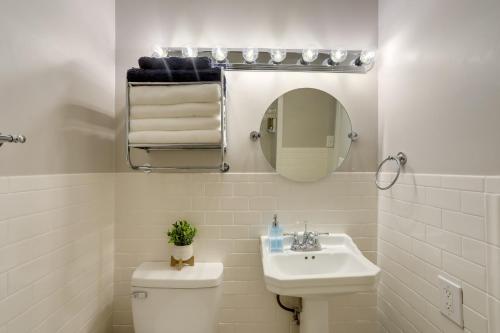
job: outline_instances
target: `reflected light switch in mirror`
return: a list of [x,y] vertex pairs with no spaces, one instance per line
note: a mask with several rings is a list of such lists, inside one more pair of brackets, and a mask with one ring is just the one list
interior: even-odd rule
[[276,133],[276,118],[269,117],[268,119],[267,117],[267,131],[270,133]]
[[329,148],[333,148],[334,146],[334,136],[327,136],[326,145]]

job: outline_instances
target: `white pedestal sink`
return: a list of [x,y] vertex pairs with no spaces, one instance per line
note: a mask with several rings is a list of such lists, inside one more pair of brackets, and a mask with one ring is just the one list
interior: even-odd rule
[[280,253],[270,253],[268,249],[268,236],[261,236],[261,251],[264,276],[267,289],[276,294],[289,296],[302,297],[302,305],[300,333],[328,333],[329,329],[328,308],[328,297],[335,294],[360,292],[374,290],[380,269],[363,255],[348,235],[343,234],[318,235],[323,250],[317,251],[304,252],[290,251],[290,241],[285,239],[284,251]]

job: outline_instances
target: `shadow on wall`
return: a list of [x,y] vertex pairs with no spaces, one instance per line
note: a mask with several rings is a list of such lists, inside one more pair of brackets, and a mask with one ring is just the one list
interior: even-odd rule
[[7,98],[6,112],[2,117],[5,121],[1,129],[5,133],[25,134],[29,140],[23,145],[5,145],[2,149],[2,158],[5,162],[0,167],[0,172],[6,174],[32,174],[93,172],[112,171],[114,167],[114,140],[115,136],[114,113],[114,86],[112,75],[106,75],[105,68],[94,68],[89,65],[82,66],[81,62],[72,61],[38,71],[28,66],[12,77],[8,77],[0,85]]
[[[60,106],[55,112],[54,117],[60,124],[56,130],[56,134],[64,143],[61,147],[61,157],[64,160],[57,159],[59,163],[71,169],[92,170],[99,171],[99,160],[104,161],[114,155],[115,126],[114,122],[114,118],[99,111],[91,109],[81,105],[68,104]],[[111,161],[105,164],[112,168],[113,164]]]
[[[55,118],[60,120],[60,134],[64,143],[64,154],[65,158],[64,165],[72,166],[75,160],[86,170],[93,170],[103,161],[109,160],[108,164],[111,169],[115,166],[113,162],[115,133],[114,104],[114,84],[100,81],[103,75],[92,66],[82,66],[78,63],[70,62],[60,68],[61,74],[68,78],[63,98],[67,103],[62,104],[55,113]],[[108,81],[113,81],[115,77],[110,77]]]

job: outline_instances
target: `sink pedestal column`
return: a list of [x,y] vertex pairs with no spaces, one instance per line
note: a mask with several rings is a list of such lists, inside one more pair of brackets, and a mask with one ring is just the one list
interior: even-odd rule
[[329,333],[329,308],[327,299],[317,298],[313,298],[303,297],[302,302],[302,311],[300,315],[300,333]]

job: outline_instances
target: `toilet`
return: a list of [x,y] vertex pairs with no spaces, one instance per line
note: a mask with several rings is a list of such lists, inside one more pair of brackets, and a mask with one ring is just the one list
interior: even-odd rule
[[132,278],[132,308],[135,333],[216,333],[217,316],[222,289],[223,267],[222,263],[197,263],[193,266],[186,266],[180,271],[165,262],[144,262],[134,272]]

